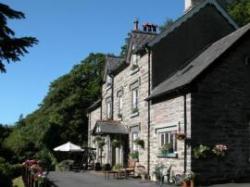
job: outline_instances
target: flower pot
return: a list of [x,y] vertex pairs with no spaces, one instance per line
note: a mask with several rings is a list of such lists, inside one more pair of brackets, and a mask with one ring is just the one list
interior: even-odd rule
[[194,187],[194,181],[192,180],[188,181],[183,181],[182,183],[182,187]]

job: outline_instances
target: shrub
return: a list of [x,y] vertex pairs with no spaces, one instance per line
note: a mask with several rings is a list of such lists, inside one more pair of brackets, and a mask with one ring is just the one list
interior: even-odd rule
[[131,159],[139,159],[139,152],[138,151],[134,151],[130,153],[130,155]]

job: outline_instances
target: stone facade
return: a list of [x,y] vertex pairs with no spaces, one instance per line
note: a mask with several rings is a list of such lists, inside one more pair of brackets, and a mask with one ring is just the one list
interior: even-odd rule
[[[250,41],[249,36],[238,45],[223,55],[201,76],[187,89],[179,90],[170,95],[147,101],[151,91],[167,77],[176,72],[177,69],[188,61],[193,59],[195,54],[209,44],[235,30],[219,12],[209,5],[191,18],[170,34],[170,43],[165,37],[155,46],[150,49],[150,53],[144,51],[143,55],[131,53],[126,56],[126,65],[117,73],[107,74],[106,80],[103,84],[102,89],[101,106],[89,112],[89,130],[93,129],[97,120],[115,121],[128,129],[128,135],[121,135],[107,134],[103,135],[106,143],[102,157],[102,163],[119,164],[126,164],[130,153],[139,150],[139,163],[145,167],[150,177],[154,179],[154,172],[157,166],[161,164],[171,167],[171,174],[182,174],[189,171],[194,171],[203,177],[198,177],[201,182],[205,181],[235,179],[250,172],[250,103],[250,62],[245,60],[249,55]],[[200,144],[211,146],[218,144],[226,144],[230,148],[225,160],[198,160],[194,158],[192,149]],[[183,44],[179,41],[186,38],[185,32],[195,24],[200,38],[195,33],[191,34],[180,52],[179,47]],[[202,23],[199,27],[198,20],[204,20],[212,12],[216,22]],[[136,147],[133,141],[135,137],[144,141],[144,148]],[[117,137],[123,144],[118,148],[112,148],[112,142]],[[171,151],[163,155],[161,149],[166,144],[171,145]],[[212,32],[212,25],[217,25],[221,23],[219,28],[220,32],[216,30]],[[89,145],[96,147],[92,143],[93,137],[89,137]],[[176,138],[180,134],[185,135],[185,139]],[[197,48],[193,48],[193,42],[196,38]],[[129,52],[133,47],[133,43],[129,42]],[[153,88],[151,87],[153,79],[157,80]],[[134,41],[132,35],[129,41]],[[208,34],[206,27],[210,28]],[[174,41],[179,45],[173,45]],[[136,65],[133,59],[137,59]],[[207,39],[202,38],[206,35]]]
[[250,65],[246,60],[250,55],[250,39],[249,34],[244,38],[239,43],[216,61],[214,66],[209,69],[200,79],[196,85],[196,91],[192,93],[192,104],[191,108],[192,112],[192,141],[196,144],[202,144],[211,147],[217,144],[224,144],[228,146],[228,150],[225,157],[223,158],[201,159],[203,160],[192,158],[192,168],[195,172],[200,173],[202,177],[201,180],[206,182],[211,181],[238,180],[241,177],[249,177],[250,169],[250,85]]
[[[139,160],[141,164],[147,167],[147,126],[147,122],[148,116],[147,114],[148,110],[147,101],[144,100],[148,97],[148,56],[147,54],[143,56],[138,60],[138,67],[135,69],[132,68],[133,64],[132,63],[126,68],[114,77],[114,120],[121,120],[122,124],[127,126],[129,130],[129,152],[131,152],[133,142],[132,141],[132,129],[138,129],[135,127],[138,127],[139,138],[143,140],[145,144],[144,149],[140,148],[139,153]],[[133,112],[132,107],[132,89],[137,88],[139,94],[138,99],[138,111]],[[122,117],[118,117],[118,100],[119,102],[118,95],[119,91],[122,91],[123,106],[121,111]]]
[[[185,145],[184,140],[180,140],[176,139],[177,140],[176,145],[177,148],[175,153],[177,154],[172,157],[166,157],[164,158],[159,155],[160,143],[159,136],[160,132],[168,132],[166,131],[181,133],[185,133],[187,138],[191,138],[191,95],[190,93],[184,96],[177,96],[168,100],[155,103],[151,104],[150,116],[151,114],[150,139],[150,173],[152,177],[154,172],[157,165],[162,164],[168,167],[172,164],[172,174],[182,174],[185,170],[187,171],[191,170],[191,147],[186,145],[186,153],[187,157],[188,158],[184,159],[185,151],[184,149]],[[184,106],[184,102],[186,102],[186,111]],[[184,125],[186,125],[186,134],[185,129]],[[186,169],[185,167],[185,163],[186,161]]]

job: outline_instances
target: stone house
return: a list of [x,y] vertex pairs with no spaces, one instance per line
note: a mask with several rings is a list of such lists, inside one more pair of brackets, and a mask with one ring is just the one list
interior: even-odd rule
[[[126,165],[130,152],[139,151],[139,163],[144,165],[149,176],[153,178],[155,169],[160,163],[171,167],[171,173],[176,174],[191,171],[199,174],[197,179],[202,182],[235,179],[249,176],[250,168],[250,117],[250,113],[249,54],[249,25],[240,29],[219,4],[214,0],[197,1],[193,0],[185,0],[185,14],[177,20],[173,24],[160,34],[156,34],[154,25],[146,23],[141,31],[136,20],[134,29],[131,33],[128,44],[128,52],[124,58],[107,56],[104,73],[101,99],[89,108],[89,146],[95,146],[92,139],[98,135],[102,136],[106,142],[101,159],[102,163],[119,164]],[[193,149],[202,144],[211,148],[218,144],[227,145],[228,149],[226,156],[219,160],[214,158],[201,160],[194,157]],[[133,141],[139,138],[144,141],[144,148],[137,146]],[[161,154],[161,148],[165,145],[171,146],[167,154]],[[121,145],[117,147],[112,146],[113,140],[119,140]],[[177,135],[184,135],[183,139],[178,138]]]

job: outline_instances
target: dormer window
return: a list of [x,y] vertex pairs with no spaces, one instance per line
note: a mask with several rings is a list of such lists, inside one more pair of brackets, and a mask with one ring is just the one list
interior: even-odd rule
[[112,78],[109,76],[107,76],[106,84],[108,88],[109,87],[112,85]]

